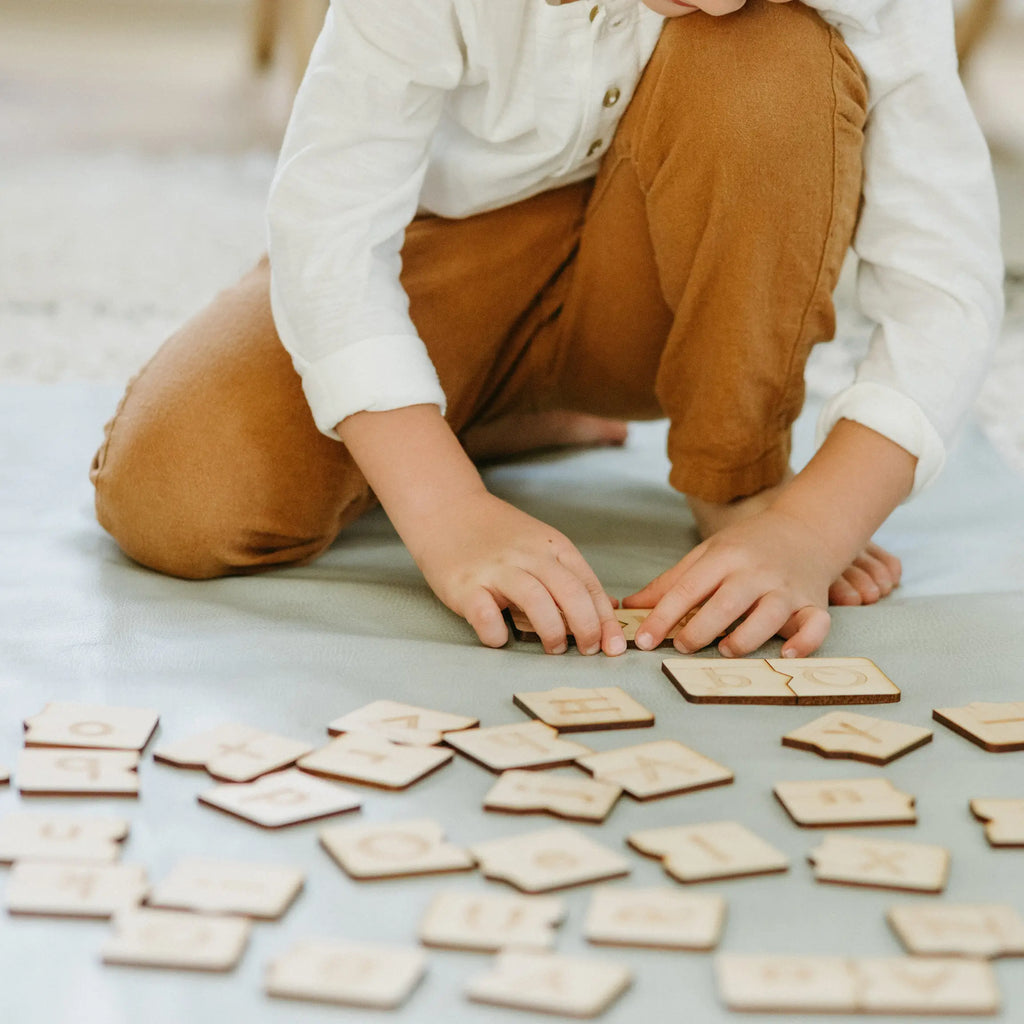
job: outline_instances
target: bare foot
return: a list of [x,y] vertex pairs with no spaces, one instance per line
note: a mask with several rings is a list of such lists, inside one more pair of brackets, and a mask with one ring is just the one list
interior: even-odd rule
[[628,428],[626,422],[561,410],[549,412],[518,414],[473,427],[463,432],[461,440],[467,452],[474,461],[487,461],[556,447],[611,446],[622,445],[626,440]]
[[[870,541],[865,548],[832,584],[829,591],[829,604],[849,606],[873,604],[889,594],[900,582],[902,567],[898,557]],[[694,515],[701,537],[705,539],[729,524],[745,519],[767,508],[778,493],[793,476],[792,470],[788,470],[784,480],[778,485],[748,497],[724,504],[716,504],[688,496],[687,500]]]

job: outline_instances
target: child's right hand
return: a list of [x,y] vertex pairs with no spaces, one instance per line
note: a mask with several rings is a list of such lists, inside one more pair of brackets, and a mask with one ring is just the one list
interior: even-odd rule
[[446,605],[469,622],[484,645],[498,648],[508,641],[508,630],[501,611],[512,604],[521,608],[540,637],[546,653],[563,654],[567,648],[567,624],[582,654],[622,654],[627,646],[611,602],[594,573],[576,547],[565,535],[482,489],[427,518],[421,519],[406,541],[432,590]]

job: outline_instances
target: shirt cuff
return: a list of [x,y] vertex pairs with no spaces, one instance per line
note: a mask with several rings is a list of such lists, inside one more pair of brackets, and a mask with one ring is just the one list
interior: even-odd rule
[[891,440],[917,458],[913,488],[909,497],[914,497],[933,482],[940,474],[946,459],[946,446],[938,432],[918,404],[904,393],[886,385],[863,380],[854,384],[831,399],[822,410],[817,423],[816,445],[820,446],[830,431],[840,419],[848,419],[866,426]]
[[362,411],[384,411],[418,404],[436,404],[444,415],[446,399],[433,365],[421,340],[414,336],[395,335],[370,338],[345,347],[313,363],[294,362],[317,428],[328,436],[340,440],[335,428],[346,417]]

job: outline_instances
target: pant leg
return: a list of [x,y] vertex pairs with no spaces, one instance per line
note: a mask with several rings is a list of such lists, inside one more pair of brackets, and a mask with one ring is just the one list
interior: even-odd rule
[[[375,503],[365,480],[342,444],[319,433],[313,422],[297,376],[275,330],[269,300],[270,266],[265,259],[168,340],[129,386],[92,466],[98,520],[130,557],[151,568],[185,578],[206,578],[307,562],[324,551],[342,529]],[[409,295],[411,313],[437,367],[449,403],[448,418],[457,432],[481,417],[522,363],[533,333],[554,314],[547,288],[568,262],[578,236],[591,186],[581,185],[553,191],[505,209],[460,221],[426,217],[410,225],[403,251],[403,283]]]
[[713,501],[728,501],[778,483],[788,463],[791,425],[804,403],[803,368],[812,345],[834,334],[832,295],[854,227],[861,193],[861,155],[866,104],[864,77],[838,33],[804,5],[751,0],[740,12],[718,18],[697,14],[669,21],[603,163],[586,216],[579,252],[564,280],[564,309],[557,323],[561,353],[549,404],[618,416],[669,416],[670,483],[681,491]]

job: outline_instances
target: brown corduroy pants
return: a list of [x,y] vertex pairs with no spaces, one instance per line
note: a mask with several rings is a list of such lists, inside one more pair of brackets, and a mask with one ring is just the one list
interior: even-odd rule
[[[463,220],[421,217],[407,229],[402,283],[449,400],[448,419],[455,432],[517,412],[569,409],[625,418],[669,417],[670,484],[683,492],[715,502],[750,494],[779,482],[788,462],[791,425],[804,402],[803,368],[811,346],[834,333],[832,295],[858,212],[866,89],[862,74],[838,33],[806,6],[753,0],[741,11],[718,19],[700,14],[669,21],[595,179]],[[343,445],[318,433],[269,311],[269,265],[265,260],[168,340],[129,386],[92,466],[99,520],[132,559],[175,576],[203,578],[307,561],[325,551],[340,531],[373,504],[373,496]]]

